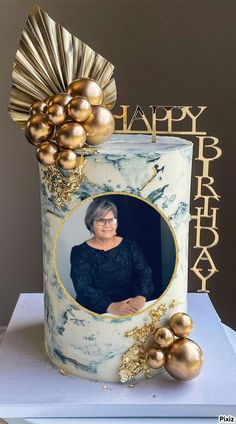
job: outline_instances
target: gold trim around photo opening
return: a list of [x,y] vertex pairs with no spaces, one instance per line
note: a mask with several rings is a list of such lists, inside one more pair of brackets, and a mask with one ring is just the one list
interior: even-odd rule
[[[179,262],[179,249],[176,236],[173,228],[169,220],[159,208],[154,205],[149,201],[140,196],[126,192],[112,191],[110,192],[105,192],[94,195],[89,197],[82,201],[65,216],[56,233],[56,236],[53,245],[53,266],[54,270],[57,280],[65,295],[77,306],[79,311],[81,309],[88,313],[96,316],[102,319],[121,319],[121,320],[145,313],[155,306],[164,296],[168,291],[171,287],[174,280],[176,276],[177,269]],[[174,270],[172,276],[168,285],[164,291],[159,298],[155,299],[151,305],[139,312],[132,314],[119,316],[113,315],[106,316],[92,311],[79,304],[70,294],[65,287],[57,269],[56,260],[56,256],[57,242],[63,227],[65,223],[76,210],[83,204],[87,202],[96,198],[101,197],[105,195],[123,195],[133,197],[145,202],[159,213],[164,220],[167,224],[170,230],[173,237],[176,252],[176,256]]]

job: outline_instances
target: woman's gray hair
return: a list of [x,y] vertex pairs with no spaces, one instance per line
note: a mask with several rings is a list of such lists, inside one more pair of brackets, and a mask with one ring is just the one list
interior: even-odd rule
[[88,207],[85,216],[85,221],[84,219],[87,228],[91,233],[92,231],[92,225],[94,220],[103,218],[106,213],[110,211],[112,211],[114,215],[114,218],[118,219],[117,218],[118,214],[116,205],[113,203],[109,201],[105,200],[93,200],[93,201]]

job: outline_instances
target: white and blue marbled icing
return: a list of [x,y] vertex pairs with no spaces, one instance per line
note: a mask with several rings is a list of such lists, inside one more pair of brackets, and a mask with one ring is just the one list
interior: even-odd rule
[[54,270],[53,261],[53,246],[57,232],[65,217],[70,211],[79,205],[81,201],[94,195],[106,192],[122,192],[135,194],[148,200],[161,210],[169,220],[175,232],[179,250],[179,260],[175,278],[164,294],[155,304],[155,309],[162,303],[168,304],[174,299],[180,303],[175,310],[170,310],[163,319],[163,323],[172,312],[186,310],[187,278],[188,264],[188,235],[192,148],[192,143],[179,138],[169,137],[159,137],[157,144],[152,144],[149,136],[137,135],[113,135],[109,141],[98,147],[99,153],[94,156],[90,156],[84,169],[85,179],[77,193],[73,195],[71,204],[61,208],[56,207],[44,185],[42,178],[42,169],[40,165],[41,183],[41,194],[43,249],[45,307],[45,341],[47,354],[55,365],[66,370],[72,374],[91,379],[103,381],[119,381],[118,370],[121,364],[121,355],[134,343],[133,339],[124,337],[125,333],[150,321],[150,317],[147,309],[140,314],[125,318],[105,318],[95,315],[80,307],[77,303],[73,301],[57,280]]

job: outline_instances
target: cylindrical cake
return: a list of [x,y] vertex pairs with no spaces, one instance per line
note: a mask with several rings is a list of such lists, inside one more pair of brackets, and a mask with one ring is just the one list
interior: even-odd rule
[[[122,364],[122,357],[135,342],[133,335],[128,333],[136,329],[141,329],[152,322],[152,313],[164,307],[160,322],[165,323],[172,314],[178,311],[186,312],[188,257],[188,238],[192,151],[192,143],[184,139],[173,137],[157,137],[157,143],[151,143],[151,137],[147,135],[130,135],[114,134],[109,141],[97,147],[97,154],[87,156],[87,161],[83,169],[84,179],[75,191],[73,178],[63,187],[60,178],[56,184],[57,176],[48,178],[46,168],[40,165],[43,244],[45,310],[45,342],[47,355],[56,366],[71,374],[98,381],[111,382],[120,381],[119,371]],[[86,242],[89,236],[83,220],[87,207],[94,199],[105,198],[109,200],[119,201],[118,224],[119,216],[123,219],[122,236],[135,236],[137,244],[144,247],[143,253],[156,271],[154,289],[155,295],[140,312],[126,316],[117,316],[98,313],[77,302],[70,274],[70,253],[73,246]],[[71,198],[69,203],[58,205],[56,197],[68,196],[68,192]],[[155,232],[155,218],[160,223],[158,233]],[[144,250],[148,244],[147,254]]]

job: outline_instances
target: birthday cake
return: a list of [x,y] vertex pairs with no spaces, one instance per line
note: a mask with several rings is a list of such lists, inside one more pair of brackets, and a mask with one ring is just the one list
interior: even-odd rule
[[[201,371],[202,355],[199,347],[187,338],[192,328],[191,318],[187,314],[188,236],[192,154],[192,142],[176,137],[163,137],[141,134],[114,134],[115,120],[110,110],[116,100],[116,87],[112,76],[113,66],[57,24],[36,5],[28,19],[16,56],[9,110],[13,119],[25,130],[28,141],[37,148],[37,157],[39,161],[43,246],[45,321],[45,345],[48,358],[63,372],[98,381],[118,381],[125,382],[143,375],[148,376],[157,374],[163,365],[170,374],[179,379],[193,378]],[[48,50],[48,34],[46,28],[61,34],[61,41],[53,39],[54,49],[64,59],[60,62],[42,54],[43,48],[36,49],[35,37]],[[173,365],[179,350],[191,359],[192,372]],[[81,59],[86,56],[88,63],[81,68]],[[74,45],[74,55],[65,46]],[[34,68],[37,76],[28,73]]]
[[[165,305],[166,311],[162,322],[166,322],[174,312],[186,311],[188,250],[189,204],[192,149],[192,143],[182,139],[171,137],[160,137],[157,144],[151,143],[149,136],[137,135],[120,135],[116,134],[100,147],[98,155],[89,157],[84,169],[85,180],[75,194],[69,208],[55,208],[51,201],[49,192],[44,189],[44,168],[41,167],[42,188],[41,193],[43,233],[46,347],[49,358],[59,367],[73,374],[92,379],[107,381],[119,381],[119,368],[122,362],[122,356],[134,343],[133,338],[125,336],[135,328],[141,328],[151,321],[150,310],[158,310],[159,305]],[[152,270],[153,290],[150,297],[147,289],[147,306],[136,312],[121,317],[99,309],[99,301],[97,297],[95,306],[90,298],[87,307],[84,296],[82,305],[76,301],[76,295],[70,276],[71,269],[70,258],[71,251],[74,246],[80,246],[91,237],[85,226],[86,211],[92,203],[106,200],[117,206],[117,235],[129,240],[133,239]],[[117,284],[109,290],[113,296],[114,289],[119,293],[118,280],[106,266],[103,250],[96,251],[96,256],[90,254],[93,248],[84,246],[86,251],[79,250],[88,262],[90,269],[85,268],[94,289],[90,297],[102,289],[95,286],[99,277],[97,267],[98,260],[103,273],[103,280],[109,278],[111,284]],[[143,281],[147,284],[146,271],[141,269]],[[135,294],[145,294],[145,287],[141,287]],[[103,298],[108,296],[108,290],[103,287]],[[118,248],[105,252],[111,254]],[[83,268],[78,266],[78,271],[83,272]],[[118,255],[124,254],[122,250]]]

